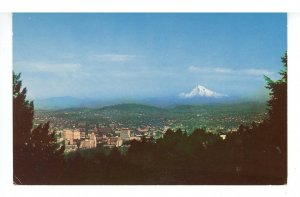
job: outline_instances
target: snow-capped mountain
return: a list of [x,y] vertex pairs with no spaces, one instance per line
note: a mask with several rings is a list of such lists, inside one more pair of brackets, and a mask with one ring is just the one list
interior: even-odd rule
[[226,95],[219,93],[213,91],[206,88],[206,87],[200,85],[196,86],[193,90],[192,88],[192,91],[187,93],[183,93],[179,94],[179,97],[183,98],[187,98],[204,97],[214,97],[212,98],[222,97],[226,96]]

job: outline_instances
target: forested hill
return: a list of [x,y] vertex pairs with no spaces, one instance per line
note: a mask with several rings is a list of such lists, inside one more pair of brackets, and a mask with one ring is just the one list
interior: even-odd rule
[[127,112],[136,112],[140,111],[145,112],[163,112],[167,110],[165,109],[153,106],[147,105],[137,104],[133,103],[129,103],[127,104],[120,104],[108,106],[102,107],[104,108],[95,109],[95,111],[102,111],[117,110]]
[[[139,104],[131,103],[112,105],[94,109],[95,108],[71,108],[55,110],[50,111],[57,112],[78,112],[82,111],[97,112],[117,112],[115,111],[126,113],[130,112],[131,113],[141,113],[139,112],[148,113],[203,113],[203,112],[207,113],[211,112],[215,113],[222,112],[251,113],[261,113],[266,112],[267,107],[266,103],[256,102],[240,102],[242,103],[226,104],[213,104],[191,105],[180,105],[173,107],[166,108],[162,108],[154,106]],[[37,110],[40,111],[48,111],[46,110]]]

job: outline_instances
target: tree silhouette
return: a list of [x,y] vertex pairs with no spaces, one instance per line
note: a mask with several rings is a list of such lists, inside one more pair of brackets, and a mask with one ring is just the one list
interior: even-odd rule
[[13,170],[15,184],[40,184],[53,183],[55,178],[59,177],[57,168],[62,165],[64,147],[60,147],[56,142],[55,133],[49,131],[49,123],[41,124],[37,128],[33,128],[33,123],[34,109],[33,102],[26,99],[27,89],[22,87],[22,82],[20,79],[20,74],[17,75],[13,73]]
[[286,182],[287,174],[287,66],[288,62],[287,51],[281,59],[284,67],[279,73],[281,75],[281,79],[274,81],[269,78],[265,76],[267,83],[267,88],[270,89],[270,98],[268,101],[269,110],[268,108],[269,117],[266,123],[268,126],[267,132],[270,146],[272,148],[274,156],[274,160],[278,162],[274,170],[279,177],[283,179],[283,182]]
[[280,80],[274,81],[265,75],[265,78],[267,83],[266,88],[270,89],[270,98],[267,102],[268,106],[268,116],[262,123],[258,124],[253,123],[251,128],[241,125],[240,126],[237,133],[230,134],[227,139],[228,145],[226,151],[232,150],[233,154],[232,165],[239,165],[240,169],[239,174],[243,177],[243,181],[247,183],[258,184],[284,184],[287,180],[287,54],[286,52],[282,58],[284,69],[279,72],[281,76]]
[[265,76],[265,78],[267,82],[267,88],[270,89],[270,99],[268,102],[269,110],[268,108],[269,118],[268,120],[274,130],[272,132],[272,139],[275,145],[277,145],[279,149],[283,152],[287,152],[287,53],[285,53],[285,54],[282,58],[282,62],[284,67],[285,68],[278,73],[282,76],[282,78],[276,81],[271,80],[270,78]]

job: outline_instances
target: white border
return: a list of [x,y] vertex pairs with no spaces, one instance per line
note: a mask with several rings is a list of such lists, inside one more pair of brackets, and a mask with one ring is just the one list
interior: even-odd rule
[[[299,91],[300,83],[299,79],[300,61],[299,62],[300,55],[299,51],[300,41],[300,13],[290,13],[288,16],[288,157],[288,184],[289,188],[296,189],[298,184],[299,180],[300,174],[299,167],[300,165],[299,158],[300,160],[299,153],[300,148],[299,145],[300,134],[299,129],[300,128],[299,121],[300,97]],[[299,188],[297,193],[300,193]]]
[[[12,170],[12,126],[12,93],[12,18],[10,13],[6,13],[4,14],[0,14],[0,187],[6,187],[11,186]],[[2,188],[0,189],[2,192]]]
[[[198,195],[221,196],[267,196],[271,195],[272,197],[283,196],[299,196],[299,191],[297,185],[297,181],[299,177],[299,136],[300,132],[297,115],[299,108],[300,97],[298,93],[300,85],[299,78],[299,51],[300,42],[299,38],[300,32],[300,14],[293,14],[288,15],[288,28],[289,81],[289,171],[288,184],[284,186],[171,186],[64,186],[14,186],[12,183],[12,153],[12,134],[8,131],[12,131],[11,87],[12,55],[11,18],[9,14],[1,14],[0,19],[0,122],[0,186],[1,196],[48,196],[60,195],[69,196],[99,196],[149,196],[153,197],[154,195],[163,196],[171,195],[176,196]],[[67,1],[69,6],[71,0],[60,0],[61,3],[59,7],[53,7],[54,0],[32,0],[25,3],[21,0],[13,0],[2,2],[2,0],[0,2],[1,7],[0,11],[29,12],[53,11],[74,12],[96,11],[115,12],[187,12],[208,12],[212,11],[217,12],[248,12],[259,11],[274,12],[297,11],[298,7],[295,3],[287,6],[286,2],[296,2],[294,1],[276,1],[271,4],[269,0],[259,0],[260,5],[255,0],[250,3],[241,6],[231,3],[236,1],[225,1],[230,3],[223,7],[225,0],[217,1],[213,0],[205,6],[186,4],[178,0],[174,0],[174,4],[158,3],[162,7],[157,7],[156,0],[152,0],[150,4],[141,3],[141,0],[130,1],[131,3],[125,6],[123,3],[129,1],[125,0],[110,0],[106,5],[96,3],[97,7],[89,5],[92,0],[84,0],[85,4],[78,7],[80,1],[72,1],[73,7],[66,9]],[[220,3],[216,9],[216,1]],[[114,4],[118,1],[119,5]],[[167,3],[171,0],[165,0]]]
[[0,0],[0,12],[288,12],[295,12],[300,11],[298,0]]

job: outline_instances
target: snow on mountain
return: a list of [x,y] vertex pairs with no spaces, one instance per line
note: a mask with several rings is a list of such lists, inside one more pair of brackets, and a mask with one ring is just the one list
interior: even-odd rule
[[179,97],[183,98],[187,98],[202,97],[212,97],[216,98],[218,97],[222,97],[226,96],[226,95],[219,93],[213,91],[206,88],[206,87],[199,85],[197,86],[193,89],[192,90],[192,91],[187,93],[183,93],[179,94]]

